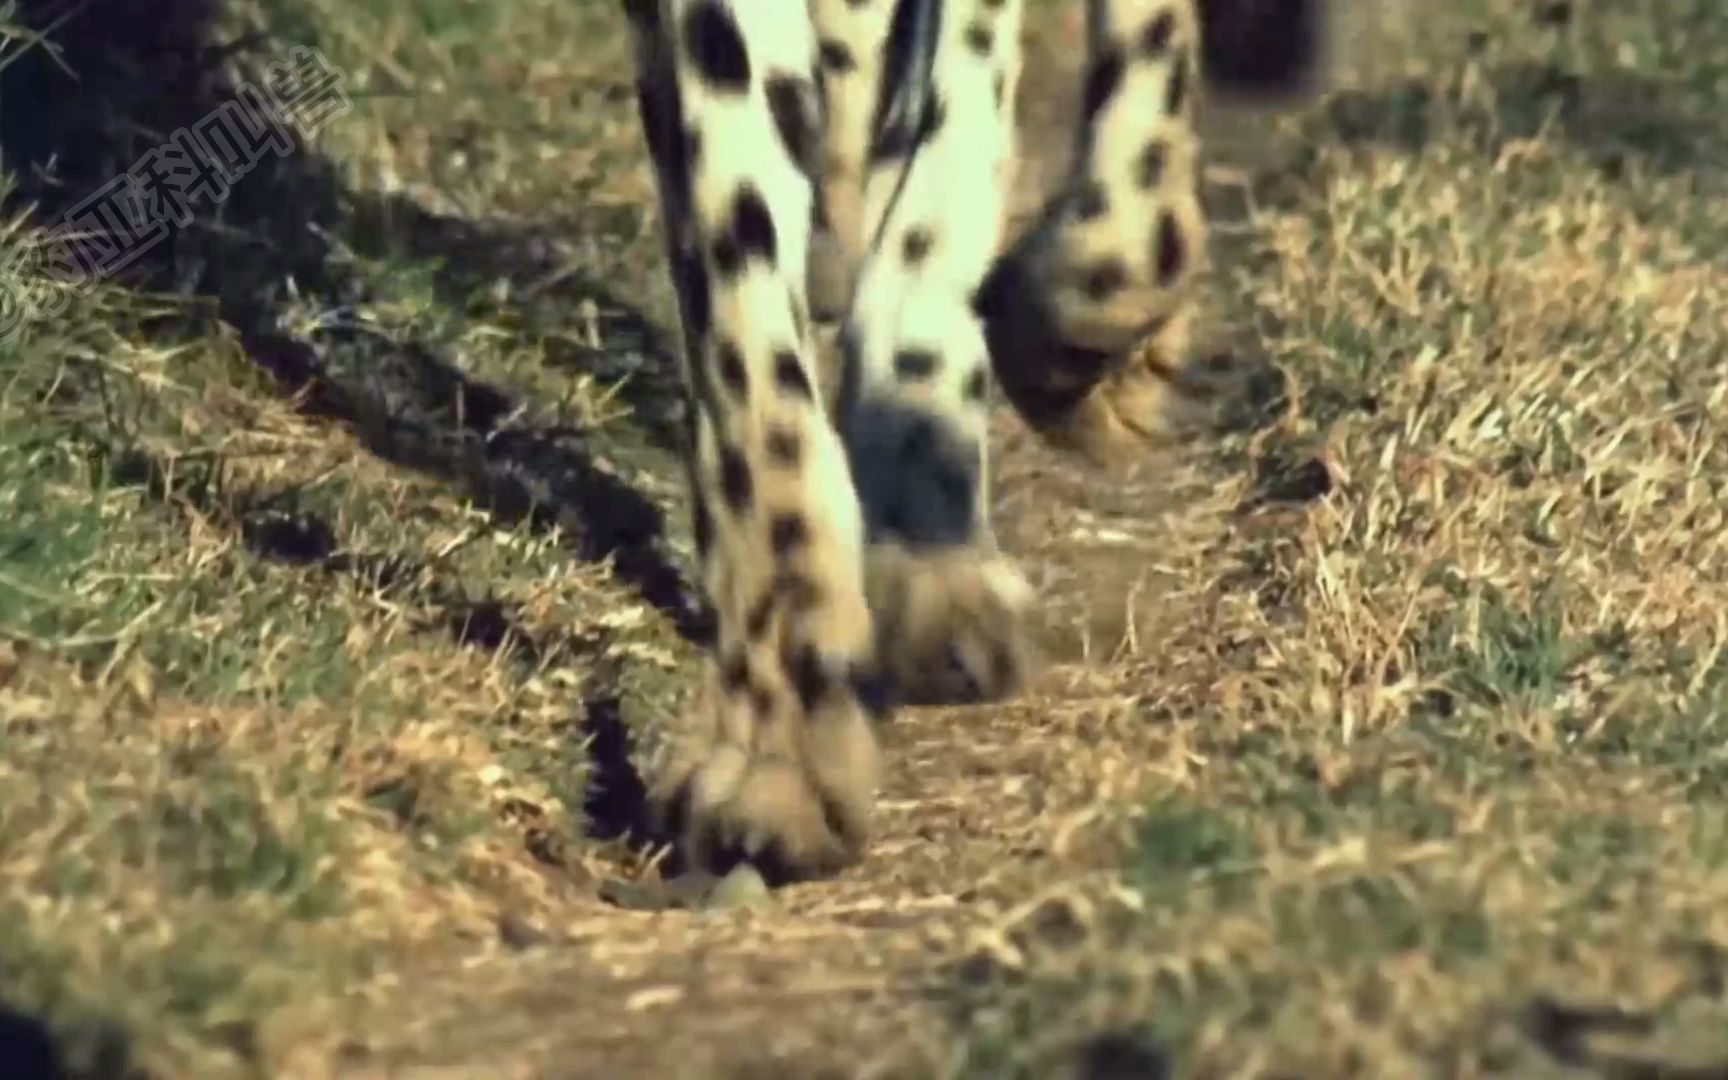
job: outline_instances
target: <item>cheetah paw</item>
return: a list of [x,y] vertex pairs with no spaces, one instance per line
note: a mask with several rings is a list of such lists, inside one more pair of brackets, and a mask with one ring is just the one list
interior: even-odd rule
[[1000,700],[1019,690],[1034,662],[1027,638],[1025,614],[1033,598],[1033,589],[1003,556],[981,545],[910,549],[891,542],[878,542],[868,550],[866,576],[882,674],[902,704],[917,705],[972,703]]
[[[1065,340],[1049,291],[1040,285],[1040,268],[1020,257],[999,262],[980,294],[979,307],[999,385],[1020,416],[1053,445],[1078,452],[1102,465],[1137,460],[1147,444],[1266,425],[1288,406],[1283,373],[1256,351],[1195,341],[1196,308],[1190,303],[1148,299],[1144,308],[1133,297],[1070,328],[1077,340]],[[1163,313],[1144,314],[1159,305]]]
[[1184,330],[1156,332],[1141,342],[1049,431],[1053,441],[1077,450],[1101,464],[1133,460],[1148,443],[1261,428],[1271,423],[1288,404],[1282,372],[1263,357],[1225,347],[1192,348]]
[[750,863],[771,886],[831,876],[860,859],[868,842],[871,809],[880,771],[879,751],[864,707],[856,697],[836,686],[806,713],[793,701],[781,702],[786,715],[776,715],[768,700],[727,702],[708,715],[717,718],[711,730],[687,738],[661,776],[666,829],[678,839],[684,861],[692,869],[723,875],[742,863]]

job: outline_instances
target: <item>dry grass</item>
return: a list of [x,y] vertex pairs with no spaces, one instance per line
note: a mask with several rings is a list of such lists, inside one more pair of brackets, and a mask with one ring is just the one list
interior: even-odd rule
[[[1561,26],[1531,16],[1560,6],[1474,0],[1369,56],[1343,94],[1293,118],[1245,190],[1214,190],[1239,221],[1220,238],[1222,306],[1290,376],[1292,407],[1272,428],[1157,459],[1108,485],[1038,448],[1002,417],[1004,538],[1046,585],[1052,668],[1030,696],[1000,708],[909,713],[888,734],[895,767],[871,861],[836,882],[787,890],[768,911],[642,913],[603,903],[600,878],[635,874],[641,854],[583,835],[583,814],[629,807],[593,799],[587,737],[674,717],[691,647],[674,631],[667,581],[686,547],[681,514],[662,541],[641,505],[677,506],[676,472],[655,439],[675,417],[655,324],[670,314],[618,19],[606,3],[229,5],[224,26],[324,47],[359,101],[320,144],[342,193],[310,261],[280,233],[218,270],[258,275],[279,330],[320,357],[322,378],[285,391],[218,283],[190,301],[115,283],[23,328],[0,374],[0,1003],[42,1017],[88,1074],[198,1075],[858,1075],[1099,1076],[1159,1058],[1185,1076],[1720,1076],[1728,1066],[1728,544],[1728,130],[1728,17],[1713,0],[1575,3]],[[529,405],[465,443],[472,386],[450,401],[422,352]],[[574,500],[533,514],[500,478],[522,474],[524,491]],[[270,226],[236,199],[229,232]]]
[[[590,881],[600,848],[575,839],[589,767],[579,728],[593,670],[628,659],[642,685],[674,666],[674,648],[649,608],[598,565],[572,561],[556,533],[505,527],[438,483],[382,464],[346,433],[298,413],[261,379],[223,329],[188,314],[172,346],[139,324],[149,312],[143,298],[106,291],[84,301],[58,325],[29,327],[0,393],[0,551],[0,713],[5,751],[0,757],[0,885],[7,997],[49,1011],[64,1024],[142,1033],[141,1067],[204,1075],[235,1055],[279,1062],[280,1047],[334,1046],[344,998],[379,993],[459,941],[497,940],[499,920],[541,924]],[[111,1040],[97,1031],[77,1045],[100,1050]]]
[[[1175,1049],[1185,1075],[1533,1075],[1567,1066],[1622,1075],[1718,1075],[1728,1064],[1728,838],[1721,818],[1728,762],[1728,547],[1724,547],[1728,328],[1723,127],[1710,114],[1728,88],[1728,18],[1696,6],[1659,24],[1603,4],[1574,33],[1496,38],[1398,93],[1372,88],[1309,122],[1302,171],[1281,179],[1227,281],[1300,392],[1294,414],[1250,449],[1251,458],[1331,490],[1315,503],[1245,512],[1214,543],[1156,547],[1156,631],[1113,657],[1112,681],[1170,750],[1127,837],[1132,912],[1101,933],[995,956],[1026,983],[984,991],[972,1012],[977,1075],[1046,1075],[1082,1031],[1107,1031]],[[1086,530],[1129,538],[1146,516],[1116,494]],[[1534,56],[1581,81],[1524,68]]]

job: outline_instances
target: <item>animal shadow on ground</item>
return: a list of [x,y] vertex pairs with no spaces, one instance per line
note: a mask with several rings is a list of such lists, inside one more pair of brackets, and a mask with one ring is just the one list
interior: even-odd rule
[[[1688,102],[1678,84],[1630,71],[1600,72],[1584,77],[1557,61],[1496,61],[1485,58],[1472,68],[1457,67],[1439,79],[1413,79],[1330,94],[1308,119],[1293,155],[1283,164],[1265,170],[1256,178],[1258,198],[1271,206],[1289,203],[1295,182],[1312,175],[1321,145],[1378,145],[1420,154],[1443,129],[1462,136],[1491,160],[1511,145],[1541,136],[1565,142],[1581,150],[1610,180],[1619,181],[1634,159],[1646,173],[1686,178],[1701,185],[1718,184],[1728,160],[1728,143],[1719,116],[1699,102]],[[1475,35],[1466,46],[1478,54],[1490,46]]]
[[[639,424],[665,443],[681,437],[676,368],[649,320],[598,286],[562,272],[557,250],[541,231],[522,224],[466,221],[431,213],[409,200],[350,191],[335,166],[294,138],[289,154],[265,154],[220,200],[195,206],[193,216],[118,275],[130,287],[202,300],[235,330],[247,356],[310,416],[347,426],[380,459],[440,478],[505,522],[561,528],[579,558],[612,561],[617,575],[694,642],[712,633],[711,615],[669,555],[661,509],[598,455],[588,432],[522,420],[534,412],[502,388],[475,379],[423,342],[396,340],[353,317],[370,295],[337,243],[368,256],[403,254],[442,262],[435,286],[449,304],[461,304],[483,285],[506,279],[519,297],[531,282],[558,279],[535,303],[595,303],[636,364],[622,392]],[[13,53],[0,68],[0,158],[20,182],[13,199],[49,224],[169,139],[239,97],[243,72],[280,58],[294,42],[222,41],[214,27],[220,0],[88,0],[80,5],[24,0],[16,21],[45,42]],[[589,736],[597,776],[591,781],[590,833],[647,840],[643,784],[630,767],[614,675],[598,664],[589,670],[579,734]],[[386,558],[342,552],[328,522],[262,505],[226,515],[258,556],[388,581],[411,576]],[[459,640],[489,649],[507,643],[522,657],[540,650],[497,603],[466,601],[460,588],[448,588],[448,628]],[[112,455],[121,479],[148,485],[161,466],[134,451]],[[285,330],[287,302],[297,298],[331,314],[312,332]],[[556,358],[604,377],[616,358],[605,347]]]
[[38,1021],[0,1005],[0,1059],[8,1063],[8,1068],[19,1071],[14,1074],[47,1080],[60,1080],[65,1071],[52,1037],[45,1027]]

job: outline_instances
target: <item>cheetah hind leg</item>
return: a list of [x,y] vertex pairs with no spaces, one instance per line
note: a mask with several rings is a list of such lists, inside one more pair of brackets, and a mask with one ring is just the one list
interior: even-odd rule
[[1024,629],[1033,591],[996,545],[989,521],[987,439],[989,364],[983,330],[970,302],[1000,245],[1014,162],[1014,91],[1019,69],[1022,0],[908,0],[870,5],[814,0],[812,9],[823,46],[824,95],[828,108],[823,181],[825,210],[842,255],[854,261],[833,366],[836,423],[845,445],[867,525],[866,582],[881,669],[899,704],[996,701],[1017,691],[1034,663]]
[[1255,409],[1278,398],[1277,374],[1251,354],[1238,361],[1213,329],[1201,330],[1200,287],[1207,263],[1207,228],[1198,185],[1201,148],[1194,119],[1202,75],[1201,31],[1216,32],[1219,19],[1260,17],[1236,0],[1180,0],[1088,0],[1088,58],[1072,172],[1033,225],[992,268],[977,298],[998,380],[1017,411],[1048,440],[1104,464],[1135,460],[1149,441],[1255,421]]

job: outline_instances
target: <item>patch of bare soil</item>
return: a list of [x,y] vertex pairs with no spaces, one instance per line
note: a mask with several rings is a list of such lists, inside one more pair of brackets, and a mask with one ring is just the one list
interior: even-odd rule
[[[1165,776],[1192,767],[1189,751],[1158,722],[1160,698],[1187,675],[1159,661],[1160,642],[1203,635],[1218,573],[1203,570],[1223,539],[1246,484],[1199,453],[1157,452],[1127,475],[1104,476],[1044,447],[1003,408],[993,449],[994,493],[1003,543],[1019,556],[1044,595],[1042,635],[1049,664],[1031,691],[1004,705],[903,711],[884,734],[889,772],[869,857],[837,880],[782,889],[764,906],[732,911],[640,911],[611,905],[598,896],[576,902],[565,925],[508,928],[488,954],[401,990],[403,1001],[381,1002],[378,1040],[341,1075],[518,1077],[923,1076],[952,1072],[963,1021],[946,1005],[969,979],[1011,972],[1031,936],[1081,932],[1113,904],[1111,823]],[[1081,75],[1081,8],[1033,23],[1022,90],[1023,165],[1018,225],[1065,167]]]

